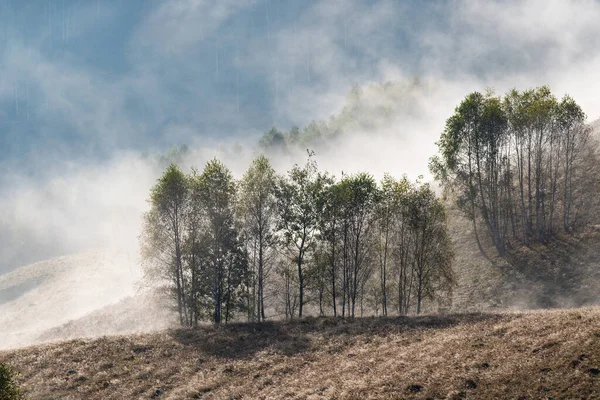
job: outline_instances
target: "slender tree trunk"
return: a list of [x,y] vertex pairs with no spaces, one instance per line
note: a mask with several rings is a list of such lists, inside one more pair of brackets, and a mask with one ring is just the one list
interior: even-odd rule
[[263,254],[264,248],[263,239],[262,226],[258,225],[260,226],[258,256],[258,321],[265,321],[264,300],[263,288],[264,286],[263,274],[264,262]]
[[416,310],[417,315],[420,314],[421,310],[422,291],[422,282],[420,278],[418,280],[417,299],[417,312]]
[[302,318],[303,314],[304,296],[304,282],[302,268],[303,255],[305,240],[305,235],[304,235],[301,242],[297,263],[299,283],[299,318]]
[[334,317],[337,317],[337,308],[336,287],[336,252],[335,254],[336,246],[335,248],[336,243],[336,239],[335,235],[336,223],[334,219],[332,230],[333,229],[331,261],[331,277],[332,295],[332,299],[333,311]]
[[188,320],[186,307],[185,303],[184,288],[183,273],[182,269],[181,252],[179,241],[179,236],[177,232],[175,237],[176,243],[175,242],[176,255],[177,293],[178,295],[178,308],[180,320],[180,325],[187,325]]
[[190,302],[191,300],[190,309],[190,326],[194,324],[197,325],[197,311],[196,296],[197,292],[196,283],[196,272],[195,251],[195,246],[196,245],[192,244],[191,269],[191,287]]
[[252,267],[253,265],[252,284],[252,308],[251,312],[253,321],[260,321],[259,303],[258,288],[258,272],[257,249],[257,242],[255,237],[252,246],[253,252]]
[[225,306],[226,308],[225,317],[225,321],[226,325],[229,322],[231,309],[232,307],[231,301],[232,297],[231,276],[233,265],[232,267],[233,261],[233,256],[229,256],[231,257],[229,264],[229,267],[227,271],[227,290],[225,298],[226,298],[226,302]]
[[351,315],[353,319],[355,316],[355,309],[356,299],[358,292],[358,278],[360,265],[359,267],[359,255],[360,249],[359,251],[360,239],[360,233],[357,232],[354,247],[354,265],[352,291],[352,311]]
[[570,190],[569,186],[571,172],[570,169],[570,154],[572,151],[572,145],[570,137],[570,133],[567,133],[565,155],[564,171],[564,175],[563,214],[563,227],[565,232],[568,233],[570,232],[569,219],[569,214],[570,200],[569,196]]
[[348,227],[344,226],[344,230],[343,247],[342,251],[343,265],[342,264],[343,272],[343,285],[342,308],[342,317],[345,317],[346,313],[347,296],[348,280],[347,272],[348,268],[347,255],[347,228]]
[[[215,250],[213,257],[213,270],[214,274],[213,283],[213,291],[214,309],[213,318],[215,324],[221,324],[221,304],[222,294],[221,287],[222,283],[221,270],[217,257],[217,250]],[[219,248],[215,245],[215,249]]]
[[388,243],[389,233],[389,212],[387,212],[386,219],[386,223],[384,245],[384,251],[382,265],[381,273],[382,291],[382,314],[387,317],[387,280],[386,282],[387,274],[386,268],[387,260]]
[[318,295],[319,293],[319,316],[321,316],[321,317],[325,315],[323,307],[323,292],[322,288],[319,288]]

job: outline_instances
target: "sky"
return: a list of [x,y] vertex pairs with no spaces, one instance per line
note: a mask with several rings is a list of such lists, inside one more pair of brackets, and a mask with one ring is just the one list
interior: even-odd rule
[[[317,1],[233,0],[0,0],[0,273],[31,261],[115,242],[127,243],[134,247],[147,194],[158,173],[147,165],[145,157],[185,143],[192,147],[196,167],[215,155],[223,157],[238,176],[244,171],[258,137],[272,126],[285,130],[339,113],[352,85],[407,80],[418,77],[430,84],[418,97],[419,113],[401,118],[375,132],[353,132],[335,153],[321,154],[322,166],[335,171],[369,169],[413,176],[427,173],[427,160],[435,151],[435,142],[456,105],[469,92],[490,87],[501,93],[513,87],[522,89],[548,84],[559,97],[568,92],[580,103],[591,121],[600,117],[600,0],[484,0],[408,1],[338,0]],[[236,143],[244,150],[244,157],[226,150]]]

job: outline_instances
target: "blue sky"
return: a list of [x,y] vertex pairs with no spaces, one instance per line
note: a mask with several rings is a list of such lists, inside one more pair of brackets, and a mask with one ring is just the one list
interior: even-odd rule
[[[351,84],[406,80],[418,75],[436,88],[421,95],[419,120],[403,120],[381,131],[350,137],[339,153],[326,156],[323,164],[330,169],[378,169],[414,175],[427,172],[427,160],[435,150],[434,143],[456,104],[470,91],[492,87],[501,93],[513,87],[524,88],[547,84],[559,95],[571,93],[591,119],[600,117],[600,0],[448,0],[444,1],[346,0],[303,1],[281,0],[0,0],[0,210],[0,240],[15,248],[0,264],[15,266],[32,247],[71,251],[89,246],[100,237],[113,235],[109,224],[86,242],[80,233],[87,225],[104,224],[108,214],[122,221],[122,209],[133,210],[135,226],[154,174],[140,171],[139,154],[156,152],[187,142],[208,157],[222,144],[236,141],[249,149],[260,134],[274,125],[284,129],[339,112]],[[103,220],[88,219],[91,212]],[[0,254],[9,254],[0,242]]]
[[[516,86],[530,80],[532,85],[546,83],[569,89],[557,75],[580,64],[582,70],[595,64],[599,31],[597,27],[598,1],[376,1],[338,0],[324,1],[224,0],[120,1],[98,0],[3,0],[0,4],[0,160],[32,169],[41,162],[82,158],[106,158],[116,149],[154,150],[207,137],[253,137],[275,124],[285,129],[338,111],[340,100],[351,84],[417,75],[444,81],[469,82],[465,86],[503,87],[511,76]],[[599,115],[596,109],[586,109],[593,116]],[[571,91],[580,90],[575,82]]]
[[[277,1],[117,1],[45,0],[22,2],[7,0],[0,5],[2,70],[0,155],[6,159],[26,165],[38,160],[40,151],[51,162],[67,157],[104,157],[115,149],[156,149],[190,140],[191,136],[240,136],[256,135],[274,124],[284,127],[308,122],[311,117],[287,112],[294,87],[301,91],[329,91],[344,92],[351,83],[376,77],[371,72],[384,54],[397,58],[399,52],[412,51],[409,37],[401,32],[414,20],[403,15],[411,9],[388,3],[339,3],[332,7],[315,2]],[[335,80],[322,70],[330,64],[335,68]],[[407,57],[403,61],[417,72],[414,61]],[[357,24],[363,25],[364,31],[355,30]],[[362,12],[375,14],[366,19]],[[315,117],[323,116],[323,112],[315,112]]]

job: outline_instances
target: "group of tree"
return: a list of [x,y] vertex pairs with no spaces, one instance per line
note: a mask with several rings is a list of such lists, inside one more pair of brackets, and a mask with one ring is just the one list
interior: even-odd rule
[[452,268],[453,257],[444,207],[428,184],[409,181],[406,177],[397,180],[387,174],[379,184],[369,173],[343,174],[340,179],[320,170],[310,153],[307,163],[293,168],[284,175],[277,174],[266,157],[260,156],[254,160],[243,177],[237,182],[227,167],[216,159],[208,162],[202,172],[193,169],[187,175],[174,164],[170,165],[151,190],[141,241],[142,258],[146,276],[166,291],[172,299],[182,325],[193,326],[203,319],[218,323],[231,321],[235,316],[261,322],[270,317],[296,318],[306,315],[308,306],[313,314],[352,317],[368,312],[385,315],[392,310],[398,314],[421,313],[425,298],[438,305],[448,299],[454,283]]
[[455,194],[458,205],[471,220],[479,248],[483,252],[480,236],[482,231],[501,256],[510,244],[544,243],[558,233],[569,233],[586,223],[589,211],[595,208],[596,196],[593,189],[598,187],[598,167],[597,146],[591,138],[585,115],[580,106],[568,95],[558,100],[546,86],[525,91],[511,90],[503,98],[490,91],[485,94],[474,92],[465,97],[447,122],[438,144],[440,155],[431,159],[430,168],[444,187]]
[[394,82],[372,83],[364,86],[354,85],[350,88],[341,111],[324,120],[314,120],[303,127],[293,126],[288,132],[273,127],[264,133],[259,142],[259,148],[266,153],[292,153],[309,148],[316,148],[323,149],[335,144],[338,139],[343,140],[344,135],[351,133],[363,134],[392,126],[400,117],[405,116],[411,117],[421,112],[418,99],[428,92],[432,85],[415,77],[410,80]]

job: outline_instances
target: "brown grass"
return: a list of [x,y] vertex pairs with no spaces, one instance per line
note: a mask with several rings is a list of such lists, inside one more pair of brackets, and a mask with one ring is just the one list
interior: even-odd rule
[[556,235],[545,244],[533,244],[529,247],[515,245],[508,248],[506,257],[499,257],[486,235],[481,235],[482,242],[486,250],[488,258],[484,257],[479,251],[474,237],[472,225],[455,207],[449,206],[448,210],[451,222],[449,226],[456,256],[454,265],[457,281],[452,300],[452,309],[457,312],[490,310],[497,307],[518,310],[556,308],[573,308],[600,304],[600,231],[586,230],[573,235]]
[[543,399],[600,398],[600,307],[575,310],[496,314],[477,314],[358,320],[309,319],[292,323],[241,324],[218,327],[207,326],[194,330],[175,330],[162,333],[72,341],[27,348],[0,353],[0,362],[7,362],[21,373],[19,381],[29,399],[122,399],[145,398],[178,399],[345,399],[450,398],[497,399],[512,398]]

